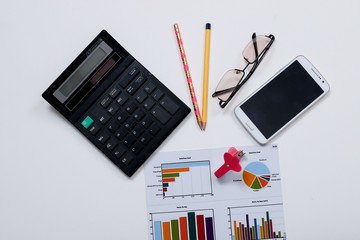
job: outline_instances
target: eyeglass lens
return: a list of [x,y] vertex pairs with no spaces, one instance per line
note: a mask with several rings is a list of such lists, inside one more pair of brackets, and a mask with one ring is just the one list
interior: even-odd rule
[[[246,60],[247,62],[251,64],[254,63],[257,58],[254,47],[253,41],[250,41],[244,49],[243,52],[243,56]],[[272,40],[268,37],[264,36],[257,36],[256,39],[257,49],[260,56],[261,54],[270,42]]]
[[225,90],[229,90],[218,96],[218,99],[225,101],[228,99],[232,92],[231,90],[238,84],[244,75],[244,72],[241,70],[236,69],[232,69],[228,71],[224,74],[224,75],[219,82],[217,87],[216,88],[216,92]]
[[[244,71],[242,70],[237,69],[233,69],[226,72],[219,82],[216,88],[215,92],[220,92],[224,90],[229,90],[227,91],[226,91],[222,94],[217,96],[221,101],[225,101],[228,99],[232,92],[231,90],[236,87],[239,82],[240,82],[244,75]],[[250,64],[254,63],[255,62],[257,58],[255,50],[253,41],[250,41],[247,45],[243,51],[243,56],[246,61]],[[272,40],[268,37],[264,36],[256,36],[257,49],[260,56],[264,50],[270,42]]]

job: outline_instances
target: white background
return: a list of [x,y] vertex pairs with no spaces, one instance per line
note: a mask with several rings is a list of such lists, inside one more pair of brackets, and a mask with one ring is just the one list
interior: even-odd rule
[[255,73],[226,108],[221,110],[216,99],[209,98],[208,125],[205,132],[198,130],[193,111],[157,151],[163,151],[253,145],[257,144],[237,121],[233,113],[234,107],[298,54],[303,54],[313,63],[328,81],[331,87],[330,93],[284,132],[270,142],[278,144],[282,179],[286,227],[288,239],[359,239],[358,227],[360,212],[359,173],[360,97],[359,91],[360,19],[360,2],[356,0],[335,1],[241,0],[193,0],[81,1],[68,0],[56,1],[1,1],[0,6],[0,105],[1,109],[0,126],[0,240],[25,239],[148,239],[143,167],[131,178],[127,177],[111,163],[41,97],[42,93],[102,29],[106,29],[133,55],[190,107],[191,103],[172,24],[179,23],[199,102],[201,107],[204,36],[205,22],[212,23],[210,71],[210,95],[225,71],[232,68],[241,68],[244,64],[241,53],[254,31],[259,34],[274,34],[276,39],[269,52]]

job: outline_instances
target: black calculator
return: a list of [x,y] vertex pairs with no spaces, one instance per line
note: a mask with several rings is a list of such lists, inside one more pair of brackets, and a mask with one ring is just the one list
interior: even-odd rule
[[140,63],[104,29],[80,54],[48,88],[41,96],[47,101],[67,119],[115,164],[119,168],[127,175],[131,176],[184,119],[189,114],[190,110],[183,102]]

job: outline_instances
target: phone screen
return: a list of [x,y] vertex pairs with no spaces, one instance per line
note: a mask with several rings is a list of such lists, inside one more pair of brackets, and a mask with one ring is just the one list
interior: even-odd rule
[[265,137],[268,139],[310,104],[324,92],[297,60],[296,60],[255,94],[241,105],[240,107],[248,117]]

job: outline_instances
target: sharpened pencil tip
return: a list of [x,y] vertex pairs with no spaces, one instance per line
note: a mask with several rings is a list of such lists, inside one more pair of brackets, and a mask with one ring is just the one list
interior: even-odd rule
[[206,126],[206,122],[201,122],[203,121],[199,122],[199,126],[201,131],[205,131]]

